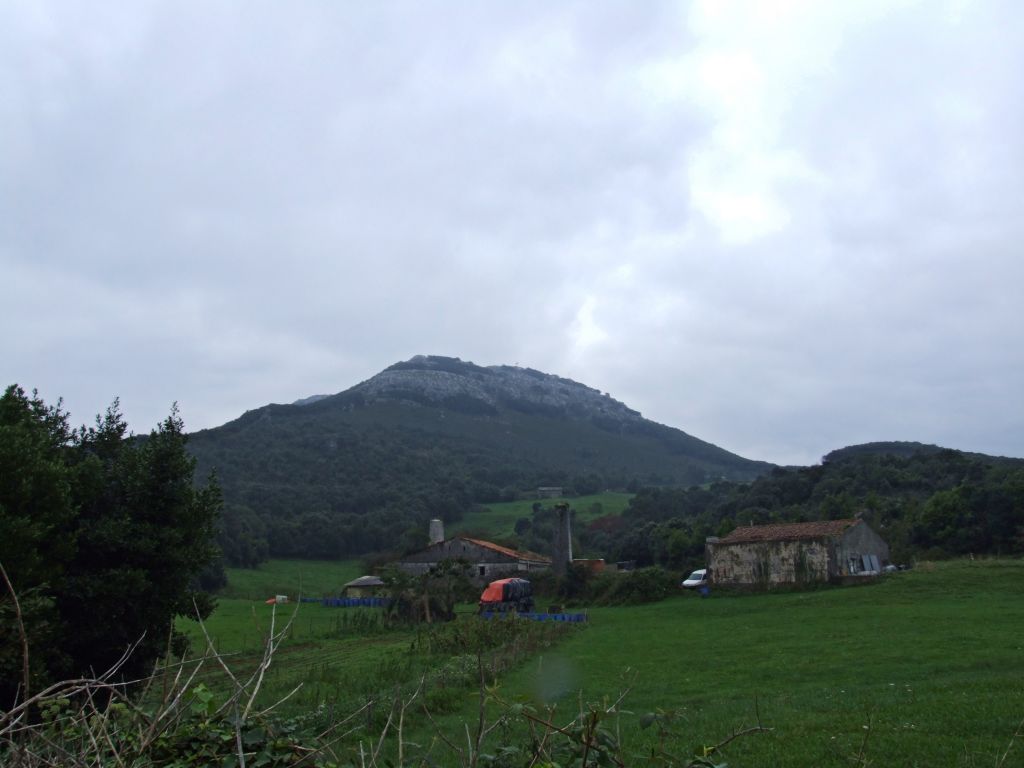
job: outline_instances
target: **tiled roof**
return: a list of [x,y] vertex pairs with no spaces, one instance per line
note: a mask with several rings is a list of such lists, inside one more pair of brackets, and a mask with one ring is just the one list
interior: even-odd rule
[[369,575],[362,576],[343,585],[343,588],[353,587],[384,586],[384,582],[380,577]]
[[850,527],[861,522],[857,518],[785,524],[772,524],[756,526],[740,526],[726,536],[719,539],[718,544],[727,544],[750,543],[770,541],[786,541],[837,537],[841,535]]
[[536,562],[551,562],[550,558],[535,553],[519,551],[486,541],[460,536],[458,538],[476,545],[518,560],[526,560]]

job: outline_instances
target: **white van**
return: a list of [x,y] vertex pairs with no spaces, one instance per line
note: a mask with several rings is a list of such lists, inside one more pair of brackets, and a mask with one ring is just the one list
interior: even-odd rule
[[708,569],[702,569],[696,570],[685,579],[681,583],[682,588],[692,589],[708,585]]

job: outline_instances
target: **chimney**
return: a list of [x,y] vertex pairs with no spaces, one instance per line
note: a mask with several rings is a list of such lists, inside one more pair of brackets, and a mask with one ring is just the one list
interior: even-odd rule
[[431,545],[440,543],[445,540],[444,527],[443,521],[435,518],[430,521],[429,528],[429,542]]
[[558,517],[554,533],[553,560],[553,569],[556,575],[562,576],[566,574],[568,566],[572,561],[571,532],[571,522],[570,509],[568,503],[562,502],[555,505],[555,509]]

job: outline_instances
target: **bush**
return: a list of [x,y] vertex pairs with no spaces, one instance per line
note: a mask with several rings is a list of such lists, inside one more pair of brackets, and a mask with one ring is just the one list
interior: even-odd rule
[[606,605],[639,604],[659,601],[675,593],[679,575],[657,566],[632,571],[625,574],[603,574],[591,582],[591,597],[596,604]]

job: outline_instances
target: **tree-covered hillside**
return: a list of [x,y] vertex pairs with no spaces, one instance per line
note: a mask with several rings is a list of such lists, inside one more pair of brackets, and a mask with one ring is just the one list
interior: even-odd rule
[[749,480],[772,466],[743,458],[675,429],[651,422],[607,395],[578,383],[532,370],[506,366],[482,367],[453,358],[419,357],[396,365],[341,394],[261,408],[219,428],[195,433],[189,443],[203,473],[215,469],[226,497],[224,553],[231,563],[255,563],[268,553],[279,556],[332,558],[421,543],[431,517],[454,521],[474,504],[506,500],[542,485],[558,485],[573,494],[654,485],[693,485],[721,479]]
[[985,456],[917,444],[902,443],[855,446],[830,453],[820,465],[803,468],[777,468],[749,483],[718,482],[706,487],[646,489],[637,494],[621,517],[594,521],[579,534],[587,549],[615,559],[635,559],[640,564],[656,563],[684,569],[703,563],[705,537],[725,534],[738,525],[845,518],[860,514],[890,545],[894,561],[907,561],[919,557],[932,559],[969,554],[1016,554],[1024,552],[1024,460]]

